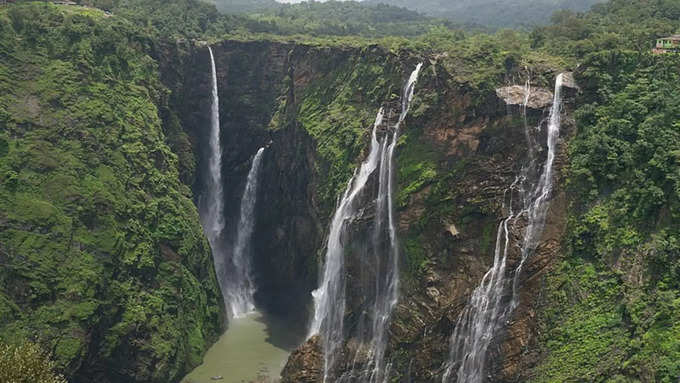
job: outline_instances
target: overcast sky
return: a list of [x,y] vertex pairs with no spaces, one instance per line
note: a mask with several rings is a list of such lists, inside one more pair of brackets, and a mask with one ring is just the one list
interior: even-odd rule
[[[298,3],[303,2],[308,0],[276,0],[277,2],[284,3]],[[327,1],[325,0],[315,0],[321,2]],[[340,1],[346,1],[344,0],[337,0]],[[355,0],[358,1],[363,1],[361,0]]]

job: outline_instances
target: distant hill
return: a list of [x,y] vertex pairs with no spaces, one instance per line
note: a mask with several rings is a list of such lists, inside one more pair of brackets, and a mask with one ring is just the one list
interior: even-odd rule
[[[247,17],[257,22],[259,26],[266,26],[266,31],[287,35],[292,34],[327,35],[343,36],[348,35],[355,35],[369,37],[402,36],[416,36],[426,33],[436,26],[452,27],[453,23],[444,19],[436,19],[408,9],[384,4],[367,4],[362,2],[350,1],[307,2],[296,4],[280,4],[274,7],[267,8],[262,0],[259,10],[254,7],[249,11],[241,9],[235,12],[247,13]],[[230,0],[230,6],[236,6],[234,0]]]
[[276,8],[282,5],[274,0],[211,0],[221,12],[232,13],[245,13],[267,9]]
[[365,4],[377,4],[382,3],[415,10],[436,17],[445,17],[457,23],[482,25],[492,27],[510,27],[548,24],[551,16],[554,11],[562,9],[567,9],[575,11],[586,11],[594,4],[601,2],[601,0],[366,0]]

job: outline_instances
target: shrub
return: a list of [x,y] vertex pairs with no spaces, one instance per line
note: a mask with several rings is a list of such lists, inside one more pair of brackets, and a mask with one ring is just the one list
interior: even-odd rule
[[54,372],[54,363],[50,358],[49,354],[45,352],[38,345],[28,342],[18,346],[13,346],[0,344],[0,381],[6,383],[66,383],[64,377]]

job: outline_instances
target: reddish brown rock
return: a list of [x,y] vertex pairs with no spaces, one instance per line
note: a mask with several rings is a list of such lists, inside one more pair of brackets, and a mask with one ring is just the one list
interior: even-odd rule
[[281,377],[281,383],[313,383],[322,382],[323,378],[323,356],[321,348],[321,340],[319,336],[314,336],[293,352],[282,372]]

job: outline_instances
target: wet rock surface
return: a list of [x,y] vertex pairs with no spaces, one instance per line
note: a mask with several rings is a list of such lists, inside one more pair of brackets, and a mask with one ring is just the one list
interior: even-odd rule
[[295,351],[291,355],[288,362],[283,371],[281,383],[310,383],[321,382],[323,379],[323,358],[321,346],[321,340],[319,336],[314,336],[307,341]]

